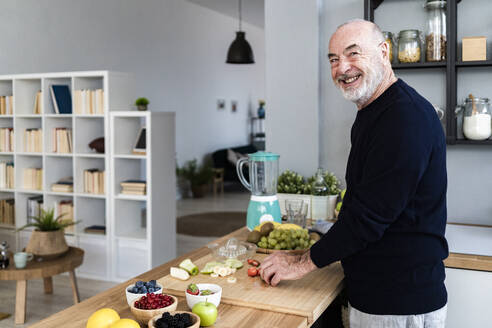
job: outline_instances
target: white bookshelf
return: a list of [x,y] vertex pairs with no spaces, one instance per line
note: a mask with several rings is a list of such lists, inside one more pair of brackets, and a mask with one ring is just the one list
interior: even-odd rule
[[[175,114],[170,112],[120,112],[110,112],[111,144],[110,148],[112,201],[111,229],[110,233],[113,239],[114,256],[112,265],[115,269],[115,280],[124,280],[144,272],[151,268],[166,262],[176,257],[176,233],[175,176]],[[129,179],[146,181],[146,195],[129,195],[121,193],[120,183]],[[135,155],[131,153],[141,126],[146,128],[146,155]],[[144,225],[141,218],[143,209],[146,209],[146,221]]]
[[[0,198],[15,198],[16,226],[0,225],[0,240],[7,240],[14,249],[19,250],[26,245],[31,231],[15,232],[14,228],[18,228],[27,223],[27,199],[32,196],[43,195],[45,207],[52,207],[54,202],[69,199],[74,202],[74,220],[81,222],[75,226],[73,233],[66,233],[66,239],[69,244],[83,248],[85,252],[84,263],[77,271],[80,276],[98,279],[115,280],[114,258],[124,254],[113,248],[114,241],[112,211],[113,201],[110,180],[110,113],[114,111],[130,111],[136,98],[134,79],[130,74],[106,71],[87,71],[83,72],[70,72],[6,75],[0,76],[0,95],[13,95],[13,115],[0,115],[0,127],[14,127],[14,152],[0,153],[0,161],[14,161],[14,170],[15,188],[0,190]],[[51,99],[50,88],[52,84],[68,84],[73,100],[73,91],[83,89],[104,89],[104,114],[91,115],[65,114],[56,114]],[[106,171],[105,193],[96,195],[83,193],[83,169],[98,168]],[[68,154],[53,153],[51,147],[51,129],[57,127],[72,128],[72,138],[73,152]],[[32,167],[43,168],[43,190],[24,190],[23,185],[23,169]],[[23,145],[24,130],[30,128],[42,128],[42,153],[25,152]],[[51,191],[51,184],[66,176],[74,176],[74,193],[60,193]],[[89,149],[88,143],[96,138],[105,136],[105,154],[99,154]],[[91,225],[106,225],[106,235],[84,233],[84,228]],[[33,114],[35,94],[38,90],[42,91],[42,114]],[[135,248],[141,247],[141,235],[138,231],[135,235],[138,239]],[[133,200],[120,200],[119,201],[133,204]]]

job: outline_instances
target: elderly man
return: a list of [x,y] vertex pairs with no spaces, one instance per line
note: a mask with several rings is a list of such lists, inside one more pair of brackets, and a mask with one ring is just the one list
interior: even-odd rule
[[346,171],[347,192],[337,221],[325,235],[307,252],[300,256],[276,254],[265,259],[259,272],[265,281],[275,287],[281,280],[300,279],[311,271],[342,260],[350,309],[350,327],[445,327],[447,295],[444,283],[445,275],[443,260],[449,255],[445,237],[447,176],[446,171],[445,139],[441,125],[432,105],[412,88],[393,74],[389,58],[389,49],[379,28],[373,23],[361,20],[354,20],[340,26],[330,39],[328,56],[331,66],[332,79],[345,98],[355,103],[358,110],[351,132],[351,148]]

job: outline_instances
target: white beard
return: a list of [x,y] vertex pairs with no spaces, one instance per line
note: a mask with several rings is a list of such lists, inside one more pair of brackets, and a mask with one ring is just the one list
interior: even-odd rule
[[344,89],[340,83],[341,82],[336,82],[337,87],[341,90],[343,97],[361,106],[363,105],[371,98],[382,81],[384,76],[384,69],[382,63],[378,62],[376,65],[367,67],[366,73],[361,76],[362,80],[362,84],[357,88],[352,88]]

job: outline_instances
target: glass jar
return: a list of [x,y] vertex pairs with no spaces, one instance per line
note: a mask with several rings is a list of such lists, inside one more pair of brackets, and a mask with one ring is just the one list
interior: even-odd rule
[[443,61],[446,60],[446,1],[427,0],[425,7],[427,11],[426,36],[426,61],[431,62]]
[[394,40],[393,35],[391,32],[383,31],[383,35],[385,40],[388,44],[389,50],[389,59],[392,64],[394,56],[393,58],[394,51],[393,53],[394,45]]
[[492,130],[492,114],[488,98],[474,98],[470,97],[465,100],[463,118],[463,133],[466,138],[472,140],[485,140],[490,138]]
[[399,32],[398,41],[398,59],[400,63],[415,63],[420,61],[421,57],[421,45],[420,34],[418,30],[403,30]]

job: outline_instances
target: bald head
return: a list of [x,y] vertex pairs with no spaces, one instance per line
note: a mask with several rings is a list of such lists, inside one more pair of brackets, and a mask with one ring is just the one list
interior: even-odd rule
[[389,46],[385,41],[384,37],[379,27],[375,23],[359,19],[355,19],[347,22],[339,26],[330,39],[328,56],[331,65],[332,77],[335,83],[341,90],[344,96],[348,99],[356,103],[359,109],[371,102],[388,84],[395,80],[389,57]]

